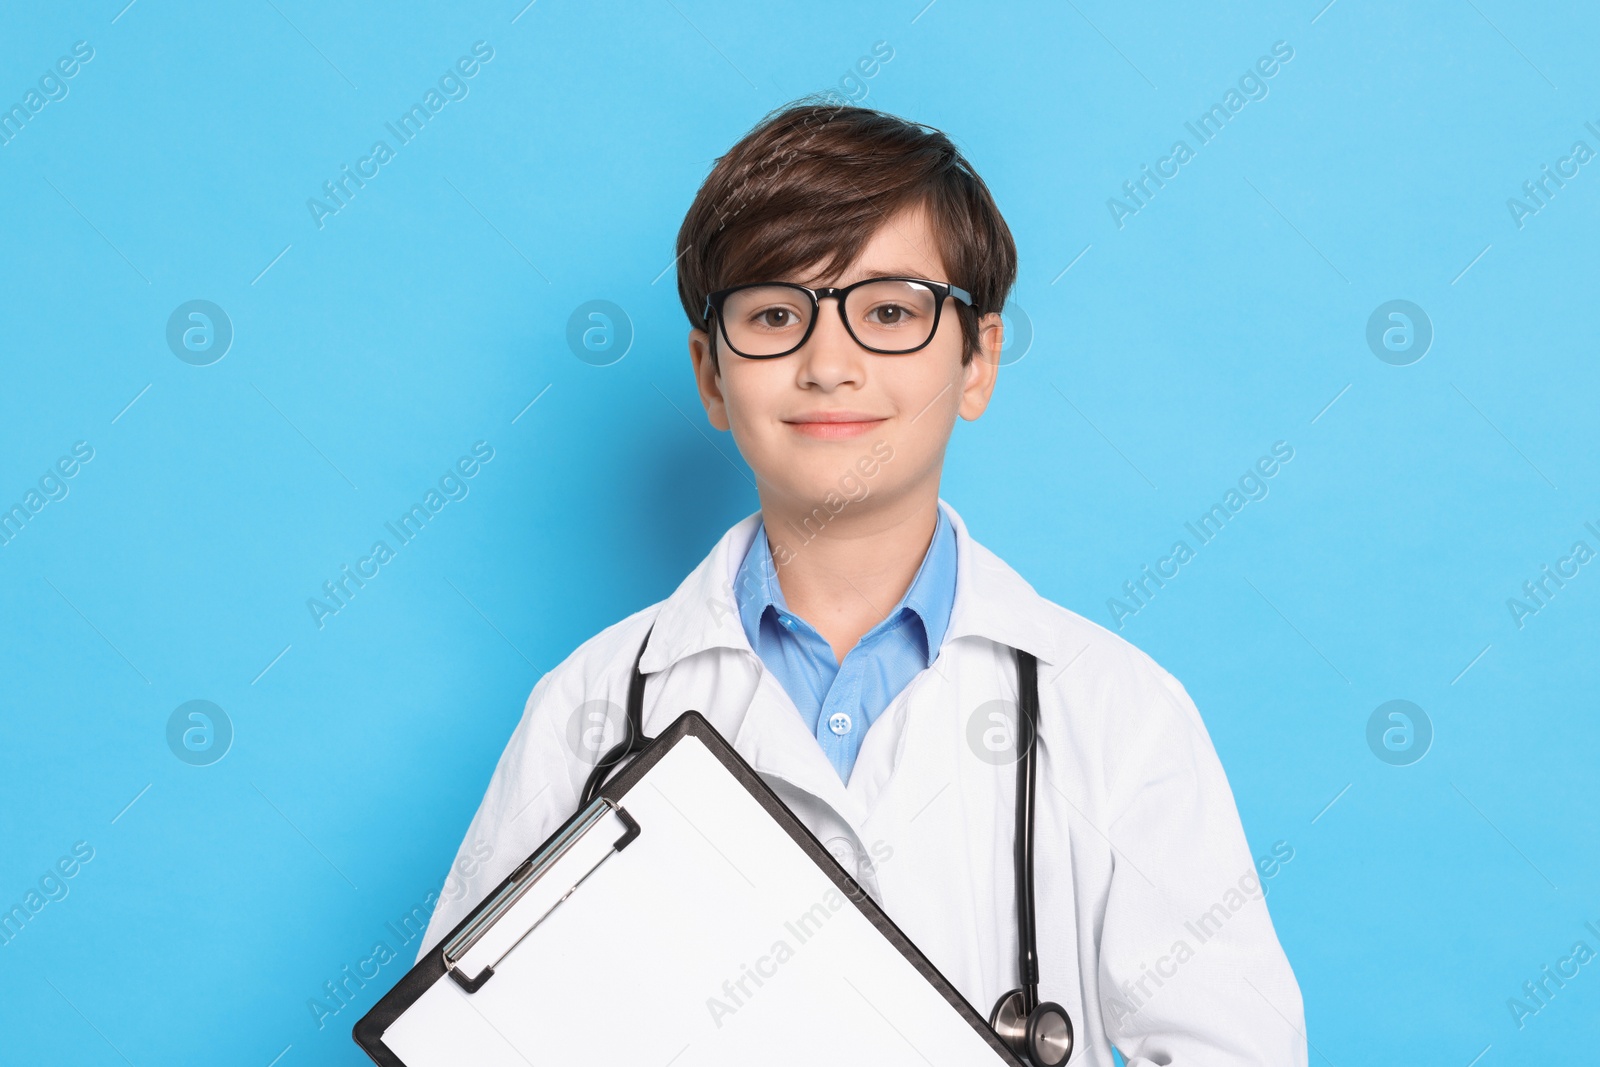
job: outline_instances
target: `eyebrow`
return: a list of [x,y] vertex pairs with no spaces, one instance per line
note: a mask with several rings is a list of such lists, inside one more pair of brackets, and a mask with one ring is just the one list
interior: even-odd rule
[[856,280],[865,280],[881,278],[922,278],[927,276],[914,270],[899,268],[871,270],[861,273]]

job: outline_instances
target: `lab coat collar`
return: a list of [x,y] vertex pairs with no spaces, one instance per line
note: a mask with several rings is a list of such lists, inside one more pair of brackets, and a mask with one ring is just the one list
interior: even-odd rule
[[963,636],[975,636],[1030,652],[1045,664],[1061,662],[1067,650],[1063,635],[1063,610],[1041,596],[1008,564],[971,537],[962,519],[942,497],[939,501],[957,534],[957,584],[950,620],[940,648]]
[[[957,578],[955,600],[940,648],[961,637],[976,636],[1031,652],[1044,664],[1061,663],[1063,650],[1059,612],[1006,563],[972,538],[959,514],[941,497],[938,502],[955,531],[957,547]],[[639,668],[643,674],[657,673],[692,655],[721,646],[755,654],[742,627],[732,583],[762,521],[759,509],[728,529],[708,554],[662,604]]]

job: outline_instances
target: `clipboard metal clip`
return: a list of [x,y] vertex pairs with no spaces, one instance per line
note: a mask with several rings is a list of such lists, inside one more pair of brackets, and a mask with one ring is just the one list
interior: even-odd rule
[[611,856],[623,849],[641,833],[638,823],[621,807],[605,797],[595,799],[547,848],[529,858],[443,947],[443,958],[447,974],[468,994],[476,992],[494,973],[494,968]]

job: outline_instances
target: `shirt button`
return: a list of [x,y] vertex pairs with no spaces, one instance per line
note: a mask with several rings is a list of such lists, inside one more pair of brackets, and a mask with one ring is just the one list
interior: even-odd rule
[[829,718],[828,723],[830,730],[837,736],[841,736],[849,732],[852,727],[852,718],[845,712],[836,712]]
[[781,619],[782,625],[791,630],[794,628],[794,622],[792,618],[788,616],[783,616]]

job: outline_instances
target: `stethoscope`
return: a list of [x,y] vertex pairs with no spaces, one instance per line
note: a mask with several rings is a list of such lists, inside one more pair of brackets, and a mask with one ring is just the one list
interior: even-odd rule
[[[1058,1004],[1039,1000],[1039,972],[1036,943],[1033,874],[1033,818],[1037,761],[1036,728],[1039,713],[1036,657],[1021,649],[1016,649],[1021,706],[1017,743],[1019,750],[1014,841],[1016,904],[1021,985],[1001,996],[991,1012],[989,1024],[1014,1054],[1033,1067],[1060,1067],[1068,1061],[1074,1046],[1074,1031],[1068,1012]],[[578,810],[585,808],[595,799],[612,769],[629,756],[639,753],[654,739],[644,737],[642,726],[644,677],[638,669],[654,625],[653,621],[634,662],[627,703],[627,737],[603,754],[586,781]]]

